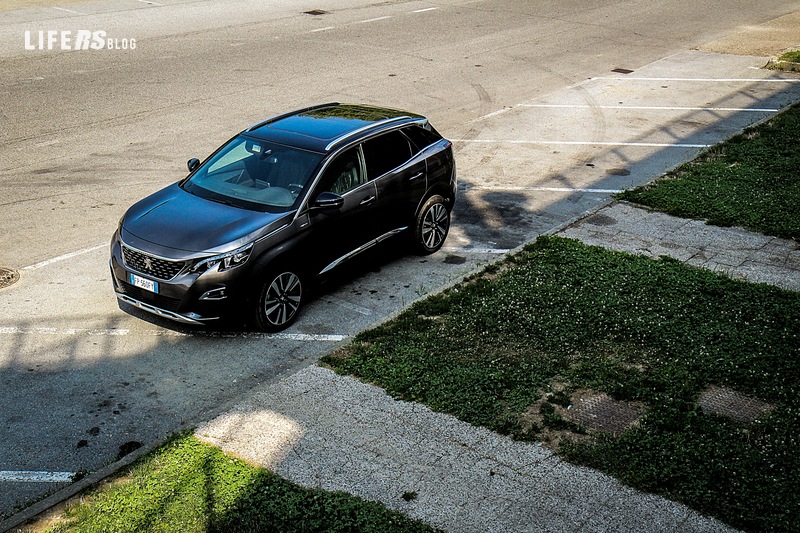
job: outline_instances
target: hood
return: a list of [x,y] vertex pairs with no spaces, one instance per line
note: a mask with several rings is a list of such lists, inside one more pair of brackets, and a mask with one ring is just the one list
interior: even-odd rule
[[146,241],[158,247],[196,253],[221,253],[242,245],[288,222],[292,213],[273,214],[248,210],[219,203],[190,194],[174,184],[134,204],[125,214],[122,224],[123,235],[132,246],[137,246],[135,241]]

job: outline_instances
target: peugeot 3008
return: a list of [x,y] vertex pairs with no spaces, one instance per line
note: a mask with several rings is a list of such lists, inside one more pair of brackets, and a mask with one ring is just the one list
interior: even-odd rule
[[260,122],[233,137],[203,161],[188,160],[189,176],[139,201],[124,214],[112,239],[110,264],[118,300],[162,317],[188,324],[206,324],[246,309],[259,330],[279,331],[296,320],[311,282],[387,238],[406,236],[420,254],[437,252],[447,237],[457,184],[452,146],[421,115],[375,107],[332,103],[302,109]]

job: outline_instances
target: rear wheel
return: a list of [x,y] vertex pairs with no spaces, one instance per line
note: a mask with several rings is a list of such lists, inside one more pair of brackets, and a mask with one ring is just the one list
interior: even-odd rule
[[270,332],[279,331],[291,325],[298,316],[303,300],[303,286],[301,278],[297,273],[289,269],[277,269],[269,273],[264,279],[260,292],[255,313],[256,323],[261,330]]
[[442,246],[447,236],[450,225],[450,212],[443,197],[439,195],[433,195],[423,205],[416,220],[415,231],[415,245],[418,252],[422,254],[430,254],[439,250]]

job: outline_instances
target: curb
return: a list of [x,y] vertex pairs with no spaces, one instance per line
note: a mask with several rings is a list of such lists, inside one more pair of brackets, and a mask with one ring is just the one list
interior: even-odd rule
[[142,446],[115,462],[72,483],[17,513],[0,523],[0,532],[4,533],[22,525],[59,504],[66,501],[82,491],[98,484],[105,479],[133,463],[141,457],[158,448],[164,442],[160,441]]
[[794,62],[775,59],[771,59],[765,66],[764,68],[772,70],[788,72],[800,72],[800,63]]

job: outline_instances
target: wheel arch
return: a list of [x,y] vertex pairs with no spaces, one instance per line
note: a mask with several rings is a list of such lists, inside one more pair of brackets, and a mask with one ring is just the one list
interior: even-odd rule
[[448,185],[443,183],[439,183],[429,188],[421,198],[415,210],[413,220],[416,220],[419,216],[423,207],[431,197],[438,195],[444,198],[448,211],[452,211],[455,201],[455,195]]

